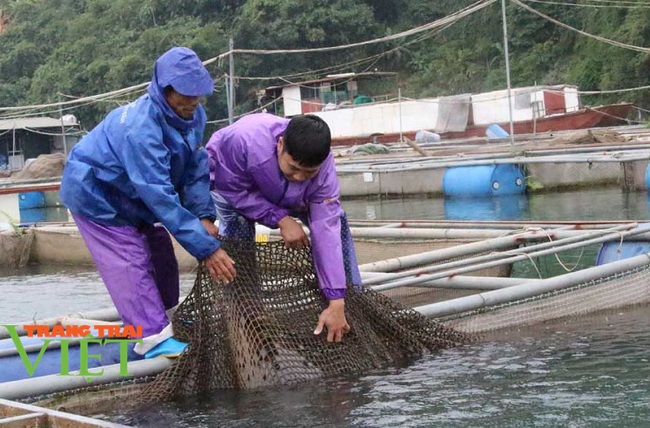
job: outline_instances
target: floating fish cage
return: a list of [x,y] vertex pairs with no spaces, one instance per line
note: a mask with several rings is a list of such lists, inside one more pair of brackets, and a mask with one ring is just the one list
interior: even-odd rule
[[[376,227],[351,224],[356,242],[366,240],[377,247],[374,251],[385,256],[359,264],[365,285],[390,297],[403,305],[458,331],[479,335],[635,305],[648,305],[650,299],[650,225],[629,223],[595,225],[556,225],[552,227],[495,228],[487,229],[416,226],[395,223]],[[119,364],[103,367],[106,375],[88,382],[81,376],[62,377],[53,374],[9,382],[0,383],[0,399],[18,400],[22,403],[85,416],[105,415],[125,408],[126,403],[134,404],[157,374],[174,364],[172,359],[159,358],[129,362],[130,379],[118,376]],[[513,264],[521,262],[528,263],[546,256],[555,257],[570,251],[579,251],[588,246],[596,246],[601,248],[592,265],[546,278],[518,278],[502,274],[511,272]],[[104,321],[117,321],[117,313],[113,310],[81,314],[81,318],[98,318]],[[430,243],[444,238],[469,242],[438,248]],[[397,247],[401,244],[412,248],[412,254],[392,250],[386,242],[394,240]],[[0,339],[7,337],[7,332],[0,329]],[[58,321],[53,319],[42,321],[53,325]]]

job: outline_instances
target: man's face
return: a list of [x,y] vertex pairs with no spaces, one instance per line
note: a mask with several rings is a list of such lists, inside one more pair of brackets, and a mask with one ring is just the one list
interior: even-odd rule
[[302,182],[312,178],[317,174],[320,168],[320,165],[315,167],[305,167],[296,162],[290,154],[284,151],[283,142],[283,138],[280,137],[277,148],[278,152],[278,160],[279,166],[283,174],[288,181]]
[[168,103],[177,115],[184,119],[191,119],[194,113],[198,107],[201,97],[194,97],[182,95],[172,89],[171,89],[166,92],[166,99]]

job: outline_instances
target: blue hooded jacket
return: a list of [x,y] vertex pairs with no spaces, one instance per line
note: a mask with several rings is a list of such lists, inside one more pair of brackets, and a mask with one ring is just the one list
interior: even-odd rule
[[73,212],[101,224],[139,226],[161,222],[185,249],[199,260],[206,258],[220,247],[220,241],[209,235],[201,223],[200,218],[214,219],[216,214],[209,190],[209,171],[207,153],[201,145],[206,118],[205,110],[200,104],[190,120],[183,119],[174,112],[165,99],[164,90],[169,84],[182,94],[190,96],[208,95],[213,89],[213,82],[196,54],[188,48],[172,48],[156,61],[152,80],[147,93],[128,105],[115,109],[72,149],[64,169],[60,193],[61,200]]

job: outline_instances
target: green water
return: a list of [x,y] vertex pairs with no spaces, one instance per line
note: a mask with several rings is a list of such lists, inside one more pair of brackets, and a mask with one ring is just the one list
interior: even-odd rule
[[[332,379],[313,384],[251,392],[219,391],[209,395],[100,417],[113,421],[144,427],[328,427],[333,426],[376,427],[650,427],[650,307],[643,306],[503,333],[476,343],[420,359],[407,366],[388,369],[346,379]],[[615,188],[494,201],[452,203],[438,199],[417,199],[382,201],[344,201],[350,219],[432,219],[533,220],[632,220],[649,218],[646,193],[625,195]],[[0,270],[0,322],[104,307],[110,301],[95,272],[32,267],[33,271]],[[515,267],[516,276],[548,275],[563,269],[554,257],[540,259],[535,266],[519,262]],[[590,247],[585,250],[562,255],[561,260],[566,268],[593,264],[598,247]],[[185,292],[192,285],[190,276],[181,278]]]
[[375,372],[351,379],[338,379],[292,388],[280,388],[252,392],[218,391],[208,396],[191,398],[185,401],[142,408],[109,418],[114,421],[144,427],[172,426],[179,427],[327,427],[331,426],[362,427],[650,427],[650,308],[645,306],[517,331],[495,337],[487,337],[483,341],[421,359],[408,366]]

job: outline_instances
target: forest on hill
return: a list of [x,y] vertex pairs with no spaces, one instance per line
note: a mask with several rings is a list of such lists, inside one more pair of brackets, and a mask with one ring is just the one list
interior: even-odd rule
[[[269,86],[323,77],[327,74],[370,71],[395,71],[402,95],[413,98],[505,89],[506,81],[501,1],[489,0],[213,0],[0,0],[0,119],[8,117],[7,107],[52,103],[113,91],[150,81],[154,60],[171,46],[189,46],[205,60],[227,52],[232,37],[235,49],[275,50],[308,49],[357,44],[349,48],[318,52],[262,54],[240,53],[233,54],[236,80],[235,114],[241,114],[258,107],[258,91]],[[628,100],[642,109],[650,108],[650,17],[650,3],[646,0],[508,0],[506,7],[512,87],[567,83],[597,94],[582,97],[585,104],[594,105]],[[78,117],[86,128],[92,127],[109,110],[136,97],[142,90],[83,104],[66,111]],[[205,101],[210,121],[227,117],[225,78],[229,65],[227,56],[207,65],[216,82],[217,92]],[[399,38],[386,37],[436,21],[442,24]],[[459,12],[473,5],[485,6],[459,19]],[[383,42],[361,44],[357,43],[385,37]]]

